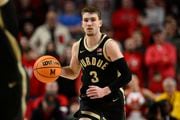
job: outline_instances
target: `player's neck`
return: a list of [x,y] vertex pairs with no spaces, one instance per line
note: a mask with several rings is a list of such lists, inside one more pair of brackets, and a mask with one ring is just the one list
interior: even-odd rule
[[86,36],[86,40],[87,46],[91,48],[97,45],[97,43],[98,45],[101,40],[101,37],[102,33],[99,33],[93,36]]

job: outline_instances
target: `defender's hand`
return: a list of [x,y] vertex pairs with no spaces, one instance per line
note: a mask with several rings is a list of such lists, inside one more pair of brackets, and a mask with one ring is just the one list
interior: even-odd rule
[[102,98],[107,95],[111,93],[110,89],[107,87],[101,88],[97,86],[91,85],[93,86],[89,86],[89,89],[87,89],[86,93],[89,98],[90,96],[90,99],[93,99]]

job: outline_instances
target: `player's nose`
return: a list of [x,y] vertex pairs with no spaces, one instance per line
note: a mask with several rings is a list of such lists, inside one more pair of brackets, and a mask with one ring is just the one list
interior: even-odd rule
[[87,25],[92,25],[92,21],[90,20],[88,20],[87,23]]

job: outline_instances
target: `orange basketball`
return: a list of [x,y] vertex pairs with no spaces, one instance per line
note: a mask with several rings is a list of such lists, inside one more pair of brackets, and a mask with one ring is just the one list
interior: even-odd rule
[[58,78],[61,73],[61,67],[60,63],[55,57],[47,55],[43,56],[41,56],[41,57],[37,59],[33,67],[33,72],[35,76],[37,79],[38,80],[44,83],[46,83],[54,81]]

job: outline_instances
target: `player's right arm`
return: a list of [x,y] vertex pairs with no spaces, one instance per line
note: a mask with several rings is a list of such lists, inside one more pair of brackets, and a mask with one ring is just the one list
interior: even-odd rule
[[62,72],[60,76],[70,79],[75,80],[73,79],[77,78],[80,72],[81,68],[78,58],[79,45],[79,41],[75,43],[74,43],[72,47],[72,55],[70,63],[70,65],[65,67],[62,67]]

